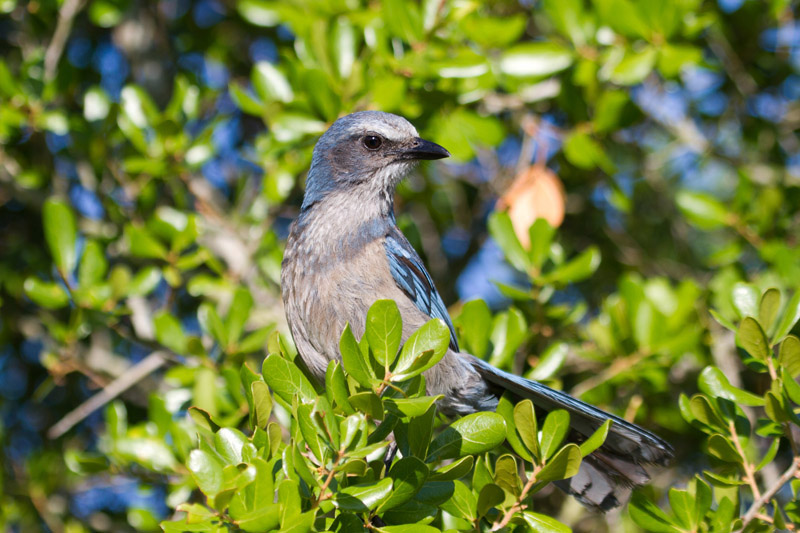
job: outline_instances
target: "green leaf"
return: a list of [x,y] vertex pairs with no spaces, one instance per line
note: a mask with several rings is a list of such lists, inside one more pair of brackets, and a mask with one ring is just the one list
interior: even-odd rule
[[266,382],[272,390],[277,395],[288,404],[292,405],[294,398],[297,397],[300,401],[307,402],[313,401],[317,396],[316,392],[311,384],[302,372],[293,364],[276,354],[271,354],[265,360],[263,364],[262,373]]
[[450,330],[442,320],[437,318],[429,321],[409,337],[403,347],[395,367],[392,372],[394,380],[402,381],[418,375],[438,363],[447,351],[450,341]]
[[450,426],[437,436],[431,444],[427,460],[452,458],[483,453],[500,445],[505,440],[505,423],[502,416],[491,412],[472,413],[454,422]]
[[415,457],[405,457],[393,464],[387,476],[393,480],[393,486],[391,494],[378,508],[379,513],[399,506],[412,499],[422,487],[428,477],[429,469],[423,461]]
[[473,456],[469,455],[457,460],[432,472],[429,479],[432,481],[453,481],[461,478],[467,475],[472,469],[474,462]]
[[531,265],[540,271],[548,257],[553,238],[555,236],[556,230],[545,218],[537,218],[534,223],[529,229],[530,243],[529,257]]
[[683,214],[692,224],[701,229],[708,230],[718,228],[729,224],[732,216],[728,210],[724,205],[709,194],[697,191],[681,190],[676,194],[676,201],[679,208]]
[[402,525],[386,526],[378,528],[374,528],[376,532],[381,533],[442,533],[438,528],[420,523],[416,523],[414,524],[406,524]]
[[563,365],[569,350],[569,346],[563,342],[554,342],[544,351],[535,367],[524,376],[532,380],[540,381],[553,378]]
[[142,296],[146,295],[156,288],[158,284],[162,279],[162,272],[158,267],[152,266],[148,266],[139,270],[127,286],[127,294],[133,296]]
[[573,61],[573,52],[567,48],[550,42],[530,42],[516,45],[508,49],[501,55],[499,65],[500,71],[504,74],[515,77],[542,77],[557,73],[569,67]]
[[573,531],[568,526],[551,517],[542,514],[529,511],[525,511],[521,514],[527,525],[531,528],[534,533],[570,533]]
[[339,346],[344,368],[350,376],[354,378],[363,387],[370,388],[375,379],[372,368],[365,359],[361,351],[348,323],[342,333]]
[[269,336],[274,329],[274,325],[270,325],[258,329],[245,336],[238,344],[238,352],[243,353],[259,352],[263,350],[267,343]]
[[595,131],[599,133],[611,132],[619,128],[623,113],[630,100],[627,92],[620,90],[607,90],[598,99],[595,108],[593,123]]
[[78,281],[80,287],[88,287],[103,280],[107,272],[108,263],[102,248],[95,240],[90,240],[86,242],[79,266]]
[[510,218],[507,212],[495,212],[490,217],[488,223],[488,227],[492,237],[501,249],[512,266],[518,270],[525,272],[531,267],[530,259],[528,255],[525,251],[516,235]]
[[34,276],[30,276],[24,280],[23,288],[26,295],[36,304],[48,309],[59,309],[69,304],[69,295],[61,284],[53,282],[46,282]]
[[262,428],[266,428],[269,420],[273,405],[272,399],[269,390],[268,385],[264,382],[259,380],[254,382],[250,385],[253,401],[253,406],[255,417],[255,425]]
[[202,492],[208,496],[214,497],[222,488],[223,484],[223,479],[222,464],[210,453],[199,449],[195,449],[190,453],[187,463],[187,467],[192,474],[193,479]]
[[668,495],[671,507],[679,525],[687,529],[694,529],[694,518],[693,514],[694,506],[694,498],[689,494],[688,490],[680,490],[674,487],[669,490]]
[[408,423],[408,444],[410,453],[417,457],[423,459],[427,457],[432,435],[434,428],[434,422],[436,415],[436,406],[431,406],[424,414],[410,419]]
[[556,452],[569,430],[570,417],[568,412],[562,409],[558,409],[548,413],[542,427],[541,443],[540,443],[542,459],[547,460]]
[[769,288],[762,294],[759,306],[758,321],[766,332],[770,331],[778,314],[781,303],[781,294],[779,290],[775,288]]
[[514,497],[519,497],[522,489],[522,483],[519,477],[518,468],[515,458],[510,454],[504,454],[499,457],[495,464],[494,483]]
[[721,434],[714,434],[709,437],[707,443],[708,453],[720,460],[733,463],[741,464],[743,459],[737,451],[734,445],[729,438]]
[[224,427],[217,432],[214,437],[215,449],[223,459],[229,464],[236,465],[243,462],[243,448],[248,442],[246,437],[239,431],[235,429]]
[[565,139],[563,148],[564,154],[568,161],[573,165],[581,169],[590,170],[596,167],[599,167],[609,174],[613,173],[615,169],[613,162],[611,161],[601,145],[596,141],[586,132],[579,130],[573,130]]
[[239,14],[247,21],[257,26],[266,27],[272,27],[278,25],[282,19],[278,8],[278,4],[268,1],[262,0],[239,0],[236,5]]
[[275,529],[279,525],[280,515],[280,505],[271,503],[234,517],[234,523],[244,531],[256,533]]
[[639,51],[634,51],[630,50],[626,51],[624,57],[615,65],[611,68],[608,78],[611,82],[621,85],[634,85],[643,81],[650,73],[655,65],[657,58],[657,51],[653,48],[649,47]]
[[514,420],[519,437],[522,442],[530,452],[533,458],[538,462],[541,454],[539,446],[537,420],[534,407],[531,400],[523,400],[515,406],[513,412]]
[[154,317],[154,324],[157,341],[179,355],[185,355],[188,351],[188,341],[178,320],[166,311],[163,311]]
[[767,360],[771,355],[771,350],[764,331],[758,321],[751,316],[747,316],[741,321],[737,334],[737,339],[740,345],[752,356],[763,361]]
[[612,419],[608,419],[586,440],[580,444],[581,457],[585,457],[593,452],[601,446],[605,442],[612,423]]
[[777,454],[781,442],[781,438],[773,438],[770,446],[755,469],[755,471],[759,471],[765,467],[768,464],[772,462]]
[[696,419],[717,431],[723,431],[727,429],[728,425],[708,398],[702,395],[694,395],[690,401],[689,406],[691,413]]
[[434,403],[445,397],[442,395],[434,397],[398,398],[383,398],[383,405],[387,410],[400,417],[419,417],[429,410]]
[[222,320],[219,316],[214,305],[210,302],[202,302],[198,308],[198,321],[203,331],[207,333],[222,346],[228,346],[228,334]]
[[478,517],[484,517],[490,510],[499,505],[505,500],[505,494],[501,487],[493,483],[490,483],[482,487],[478,496],[476,507]]
[[[582,457],[580,448],[575,444],[570,443],[561,448],[552,458],[548,460],[537,476],[537,481],[544,482],[554,481],[568,478],[573,476],[577,473],[580,466]],[[547,423],[547,421],[543,427],[544,434],[544,427]]]
[[415,43],[422,40],[424,33],[422,18],[418,5],[405,2],[401,0],[387,0],[382,5],[384,22],[392,35],[409,43]]
[[316,426],[313,419],[315,407],[310,402],[297,407],[297,412],[296,421],[302,435],[304,441],[318,462],[325,462],[325,451]]
[[382,400],[373,391],[366,391],[364,392],[357,393],[349,397],[348,401],[355,409],[368,415],[377,420],[383,420],[385,414]]
[[125,226],[124,232],[130,248],[130,253],[136,257],[158,259],[165,259],[168,254],[167,248],[143,227],[130,224]]
[[226,320],[227,340],[229,344],[237,343],[240,337],[253,305],[253,300],[252,296],[248,290],[243,288],[238,288],[235,292]]
[[359,512],[367,512],[378,507],[381,504],[388,499],[392,491],[393,480],[387,477],[375,482],[362,484],[346,487],[341,489],[334,495],[333,502],[335,506],[341,510]]
[[464,304],[459,314],[454,321],[454,325],[459,333],[459,339],[465,351],[480,358],[485,357],[488,347],[490,330],[489,326],[492,320],[491,313],[488,306],[484,300],[478,299],[468,301]]
[[337,360],[331,360],[326,371],[325,382],[325,389],[330,403],[342,409],[346,415],[352,415],[354,411],[348,400],[349,392],[341,362]]
[[392,300],[377,300],[370,307],[367,313],[365,335],[376,361],[388,371],[390,366],[396,359],[402,338],[402,320],[396,303]]
[[496,316],[492,324],[491,338],[493,345],[492,354],[489,362],[493,365],[500,368],[507,367],[511,364],[514,354],[528,336],[528,328],[524,315],[514,307],[510,307],[506,312],[500,313]]
[[800,289],[796,290],[783,311],[782,317],[777,327],[776,328],[773,340],[779,340],[790,333],[794,326],[800,318]]
[[681,533],[681,530],[675,526],[669,516],[649,500],[641,491],[634,492],[628,507],[630,515],[634,522],[647,531],[654,533]]
[[440,505],[442,509],[454,516],[468,520],[473,522],[476,517],[477,498],[470,488],[461,481],[457,480],[453,482],[454,490],[451,497]]
[[67,203],[59,198],[51,197],[43,204],[42,213],[45,239],[56,266],[62,276],[68,279],[76,265],[76,240],[77,234],[75,216]]
[[738,404],[753,406],[760,406],[764,405],[764,399],[761,397],[733,386],[718,367],[711,366],[706,366],[698,378],[698,385],[701,391],[715,398],[724,398]]
[[576,257],[543,276],[538,280],[543,284],[566,284],[580,281],[589,277],[596,271],[601,261],[601,255],[599,249],[592,245]]
[[780,346],[778,358],[780,364],[789,375],[792,378],[796,378],[800,373],[800,339],[799,339],[793,335],[790,335],[785,337]]
[[289,103],[295,98],[291,86],[286,78],[277,68],[267,61],[258,61],[252,69],[251,79],[254,88],[259,97],[265,101],[277,101],[285,103]]

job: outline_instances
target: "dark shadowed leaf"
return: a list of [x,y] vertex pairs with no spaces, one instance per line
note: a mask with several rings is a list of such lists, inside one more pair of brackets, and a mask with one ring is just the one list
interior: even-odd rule
[[490,510],[499,505],[505,500],[505,495],[503,489],[494,483],[489,483],[482,488],[478,496],[476,509],[478,517],[485,516]]
[[423,461],[415,457],[404,457],[395,463],[389,471],[388,475],[393,481],[393,486],[391,494],[379,507],[378,512],[380,512],[394,508],[405,503],[413,498],[424,484],[430,471]]

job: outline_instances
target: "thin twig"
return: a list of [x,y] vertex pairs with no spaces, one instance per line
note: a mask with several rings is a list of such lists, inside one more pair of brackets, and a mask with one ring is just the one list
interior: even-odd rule
[[742,466],[744,470],[746,480],[756,498],[759,499],[762,497],[761,493],[755,478],[755,470],[751,462],[747,458],[741,443],[733,421],[729,421],[729,429],[731,433],[731,439],[738,453],[742,459]]
[[105,387],[99,392],[70,412],[48,430],[49,439],[55,439],[61,436],[92,413],[121,394],[141,380],[162,366],[167,360],[163,352],[153,352]]
[[757,517],[761,508],[789,481],[796,476],[799,468],[800,457],[795,457],[790,466],[780,477],[776,482],[759,497],[755,500],[743,518],[742,528],[737,533],[743,531],[750,522]]
[[491,531],[497,531],[505,527],[517,512],[525,509],[527,506],[522,503],[530,490],[536,482],[536,479],[543,466],[536,465],[530,477],[524,487],[517,500],[505,513],[501,520],[493,524]]
[[51,81],[56,75],[58,63],[62,54],[67,40],[71,31],[75,16],[78,14],[85,4],[85,0],[66,0],[59,10],[59,15],[55,31],[45,53],[44,65],[45,67],[44,77],[45,81]]

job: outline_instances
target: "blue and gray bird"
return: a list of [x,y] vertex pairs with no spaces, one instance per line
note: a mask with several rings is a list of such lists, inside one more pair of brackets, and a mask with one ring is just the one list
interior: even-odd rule
[[626,500],[632,488],[650,480],[642,464],[667,464],[673,455],[671,446],[653,434],[622,419],[541,384],[494,368],[483,360],[460,351],[450,316],[420,257],[396,225],[393,199],[396,186],[419,161],[449,157],[447,149],[419,137],[415,128],[404,118],[383,112],[365,111],[340,118],[324,133],[315,146],[300,215],[292,225],[282,265],[282,292],[288,323],[300,356],[313,375],[322,383],[329,361],[340,358],[339,338],[347,322],[357,337],[363,334],[368,309],[378,299],[394,299],[403,319],[403,341],[431,318],[441,318],[451,330],[450,347],[441,361],[425,373],[428,394],[445,396],[438,404],[443,413],[453,417],[496,408],[499,397],[506,391],[516,398],[533,400],[538,413],[565,408],[570,414],[572,440],[580,443],[608,419],[613,421],[605,444],[584,460],[577,474],[559,485],[587,506],[607,511]]

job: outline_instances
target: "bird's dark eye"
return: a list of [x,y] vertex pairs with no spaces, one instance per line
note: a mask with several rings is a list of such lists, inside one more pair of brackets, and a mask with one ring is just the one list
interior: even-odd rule
[[363,145],[370,150],[376,150],[380,148],[383,143],[383,139],[379,136],[375,135],[366,135],[362,140]]

